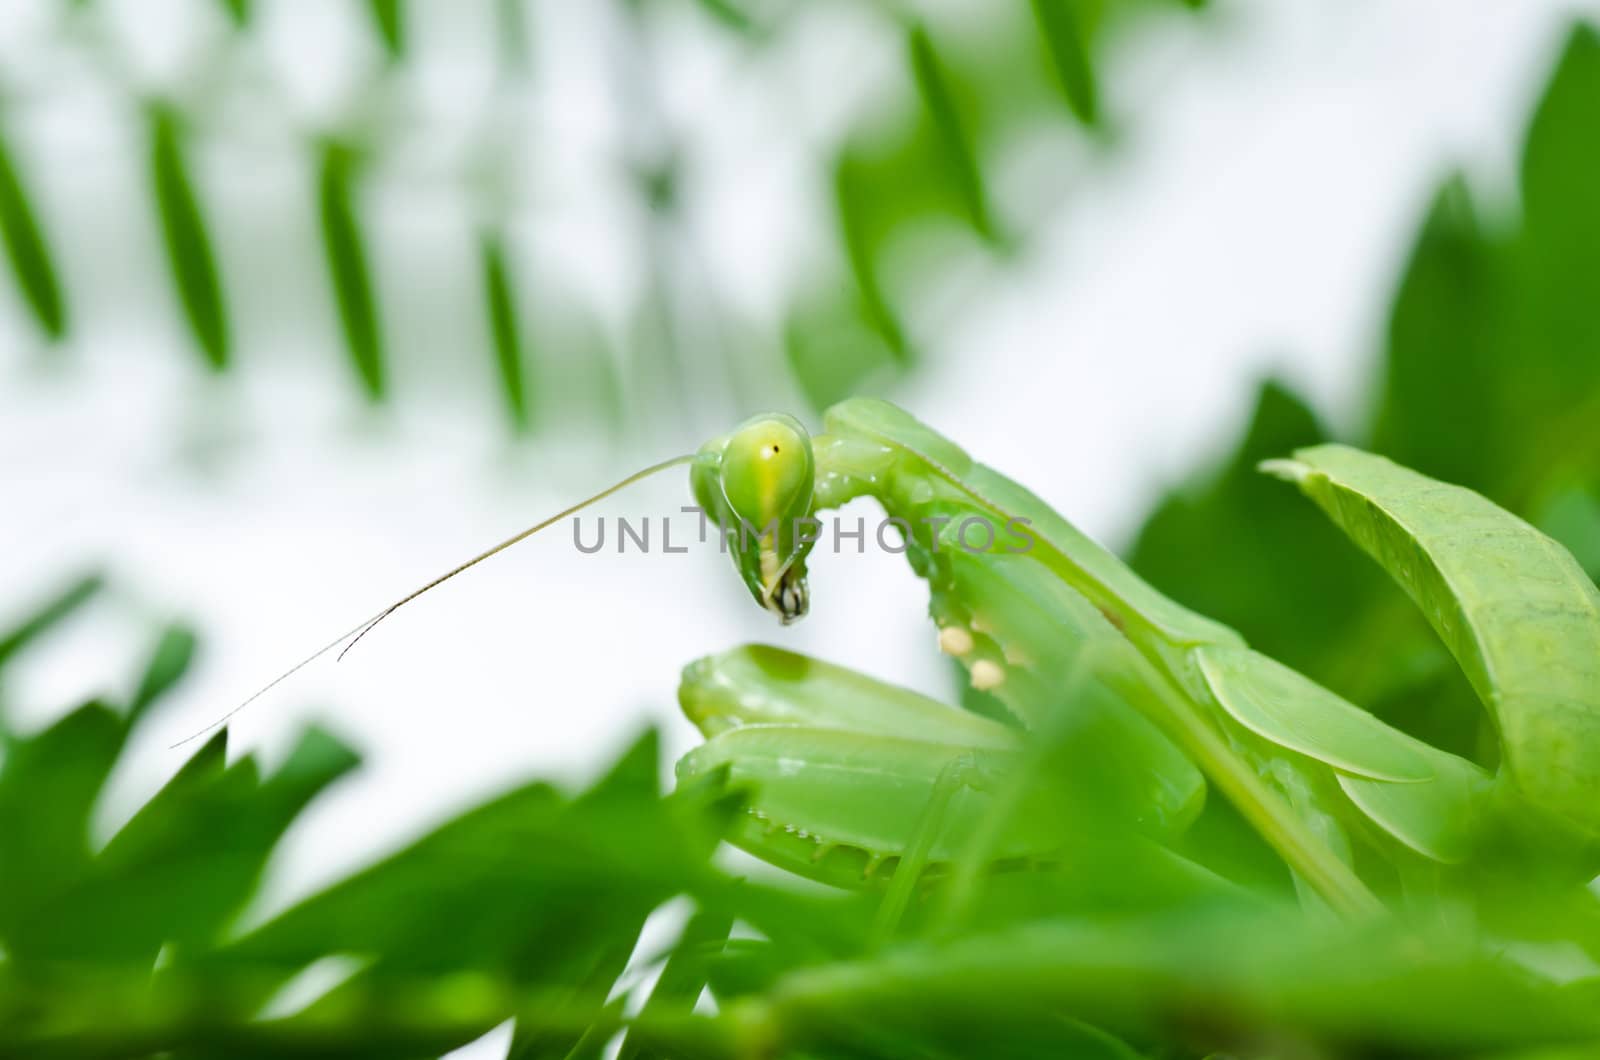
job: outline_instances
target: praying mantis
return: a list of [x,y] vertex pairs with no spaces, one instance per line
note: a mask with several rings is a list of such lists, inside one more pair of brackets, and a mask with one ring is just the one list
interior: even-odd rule
[[[875,498],[905,535],[908,562],[928,586],[939,647],[963,664],[973,685],[1003,703],[1011,726],[773,647],[748,646],[689,665],[678,694],[684,711],[708,739],[678,763],[683,782],[722,768],[752,793],[734,842],[762,859],[829,883],[855,887],[885,875],[951,867],[966,857],[1017,863],[1059,852],[1072,838],[1047,807],[1010,806],[1002,830],[987,829],[1031,733],[1069,725],[1069,768],[1098,763],[1093,796],[1122,807],[1128,825],[1161,842],[1184,831],[1211,788],[1221,793],[1284,860],[1302,890],[1348,917],[1371,914],[1380,903],[1351,865],[1356,837],[1395,859],[1447,865],[1468,860],[1485,822],[1514,813],[1556,821],[1565,840],[1586,845],[1600,820],[1600,595],[1570,555],[1533,528],[1468,491],[1445,486],[1356,450],[1326,445],[1264,468],[1299,484],[1420,603],[1486,702],[1501,735],[1505,763],[1499,776],[1413,738],[1247,646],[1237,633],[1166,598],[1031,494],[891,404],[859,397],[832,407],[814,440],[790,416],[761,415],[699,449],[690,472],[696,499],[730,534],[735,565],[757,603],[787,623],[805,611],[808,521],[861,495]],[[962,530],[973,522],[1024,530],[1030,548],[971,548]]]
[[350,648],[388,615],[440,583],[645,476],[686,464],[698,506],[723,529],[736,571],[758,605],[786,624],[804,616],[818,515],[862,496],[876,499],[901,537],[911,569],[927,583],[938,642],[1003,716],[980,715],[778,648],[750,644],[691,663],[683,672],[678,701],[706,739],[677,763],[680,785],[718,778],[744,789],[746,802],[730,841],[767,862],[842,888],[885,884],[900,905],[919,880],[1070,860],[1077,838],[1111,827],[1161,851],[1178,844],[1214,792],[1280,857],[1302,897],[1350,918],[1374,915],[1384,906],[1356,867],[1358,845],[1397,865],[1402,876],[1469,863],[1492,830],[1536,825],[1544,840],[1591,854],[1600,824],[1600,591],[1562,547],[1485,499],[1344,446],[1319,446],[1263,467],[1297,485],[1421,607],[1487,707],[1502,744],[1497,774],[1403,733],[1291,669],[1252,650],[1238,633],[1167,598],[1040,500],[891,403],[856,397],[829,408],[818,436],[787,414],[760,414],[690,455],[658,463],[492,547],[400,599],[295,666],[217,723],[333,647]]

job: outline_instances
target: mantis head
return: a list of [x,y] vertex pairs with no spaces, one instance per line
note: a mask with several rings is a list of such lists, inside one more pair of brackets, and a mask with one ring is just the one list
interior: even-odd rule
[[707,443],[696,453],[691,468],[691,483],[698,504],[722,529],[726,549],[732,554],[737,569],[756,602],[788,624],[806,613],[808,605],[805,559],[817,536],[811,514],[816,466],[810,436],[799,420],[785,414],[768,413],[747,420],[727,435]]

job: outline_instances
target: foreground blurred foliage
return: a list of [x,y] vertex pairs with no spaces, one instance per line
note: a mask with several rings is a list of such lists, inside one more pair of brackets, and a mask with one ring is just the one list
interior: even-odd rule
[[[1142,839],[1096,829],[1065,865],[964,881],[969,891],[925,890],[887,932],[876,915],[880,897],[736,879],[711,859],[740,799],[712,784],[663,794],[654,737],[646,735],[587,790],[574,794],[533,782],[474,809],[383,861],[255,927],[237,926],[277,840],[316,795],[356,765],[354,753],[316,729],[268,776],[250,756],[228,763],[223,735],[208,743],[102,847],[91,846],[88,821],[129,736],[183,673],[195,641],[178,629],[159,638],[146,671],[125,703],[85,703],[33,735],[5,730],[0,770],[0,1056],[438,1056],[514,1019],[513,1057],[599,1057],[621,1035],[623,1057],[1181,1057],[1594,1056],[1600,1049],[1600,903],[1592,889],[1499,865],[1473,890],[1434,900],[1426,881],[1411,881],[1389,916],[1349,925],[1300,908],[1277,889],[1225,883]],[[1480,222],[1463,180],[1449,182],[1424,226],[1395,300],[1366,445],[1441,478],[1470,485],[1542,526],[1598,571],[1600,519],[1600,335],[1592,290],[1600,253],[1600,37],[1577,30],[1529,129],[1517,222]],[[1134,564],[1167,593],[1240,629],[1257,645],[1434,744],[1489,762],[1480,708],[1445,650],[1402,595],[1299,495],[1258,475],[1256,462],[1323,439],[1325,432],[1306,403],[1276,384],[1266,386],[1237,457],[1161,505],[1137,539]],[[0,671],[95,591],[90,579],[0,636]],[[677,898],[694,911],[661,952],[635,952],[646,917]],[[345,977],[295,1008],[283,988],[335,958]],[[650,990],[638,973],[661,970]]]
[[[100,848],[90,846],[90,813],[129,736],[183,674],[196,644],[179,628],[160,636],[127,703],[88,702],[31,736],[5,730],[0,786],[0,1055],[21,1057],[438,1056],[515,1020],[511,1057],[592,1057],[620,1037],[622,1057],[1204,1056],[1222,1048],[1240,1056],[1522,1053],[1600,1038],[1599,908],[1587,889],[1529,888],[1476,905],[1421,905],[1380,921],[1340,924],[1226,883],[1135,836],[1091,829],[1066,864],[982,878],[958,903],[935,887],[888,934],[874,915],[878,894],[828,894],[730,877],[709,858],[741,806],[715,782],[662,794],[655,736],[647,733],[592,785],[575,796],[536,781],[484,803],[376,864],[252,928],[235,928],[276,843],[307,803],[357,764],[356,756],[327,733],[309,730],[281,766],[265,777],[251,755],[228,763],[224,734],[210,740]],[[94,593],[86,581],[5,636],[0,667]],[[636,953],[647,916],[682,895],[695,910],[665,950]],[[320,993],[294,987],[329,966]],[[639,969],[661,970],[647,991]],[[716,1006],[695,1004],[708,988]]]

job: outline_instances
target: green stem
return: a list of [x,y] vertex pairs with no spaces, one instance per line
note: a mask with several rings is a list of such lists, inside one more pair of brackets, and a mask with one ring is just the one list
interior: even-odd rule
[[1317,838],[1282,797],[1274,792],[1204,718],[1195,703],[1164,673],[1139,652],[1128,653],[1136,661],[1131,670],[1107,667],[1106,678],[1122,686],[1117,691],[1184,748],[1201,770],[1283,860],[1340,914],[1352,920],[1377,915],[1385,908],[1354,872]]
[[965,764],[961,758],[948,763],[940,772],[903,857],[898,864],[890,885],[874,920],[871,936],[874,947],[882,945],[891,938],[929,861],[935,843],[943,831],[949,803],[954,794],[964,783],[963,772]]
[[[1000,790],[992,810],[983,816],[976,831],[955,862],[949,880],[942,889],[941,899],[933,923],[933,933],[938,936],[952,937],[968,914],[977,896],[980,877],[991,863],[1006,824],[1021,805],[1029,787],[1035,783],[1045,766],[1039,746],[1055,744],[1055,734],[1041,733],[1031,746],[1032,750],[1025,764],[1011,776]],[[1082,693],[1101,650],[1091,642],[1079,647],[1063,688],[1063,701],[1074,703]]]

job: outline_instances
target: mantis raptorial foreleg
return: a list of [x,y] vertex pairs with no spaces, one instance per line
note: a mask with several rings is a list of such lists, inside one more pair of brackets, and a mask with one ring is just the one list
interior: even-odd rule
[[[757,794],[734,839],[771,862],[822,881],[850,887],[891,878],[907,853],[940,775],[959,758],[968,777],[982,772],[1005,773],[1023,752],[1018,733],[1001,724],[837,667],[773,648],[749,646],[686,667],[679,697],[687,715],[712,738],[679,761],[678,772],[685,779],[725,767],[733,783],[751,788]],[[928,838],[923,860],[936,866],[953,860],[966,838],[991,815],[993,791],[969,782],[947,796],[937,831]],[[1015,815],[997,845],[997,860],[1024,860],[1060,847],[1062,826],[1046,792],[1038,792],[1034,815]]]

